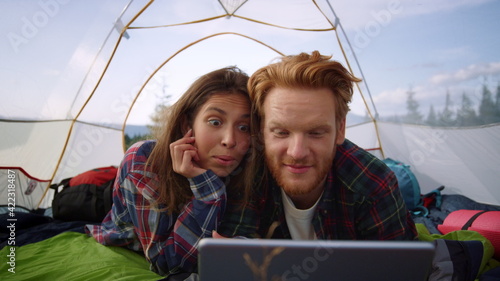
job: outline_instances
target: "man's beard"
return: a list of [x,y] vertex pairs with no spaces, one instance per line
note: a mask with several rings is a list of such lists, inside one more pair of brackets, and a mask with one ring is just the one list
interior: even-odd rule
[[[310,179],[305,182],[299,183],[295,183],[288,180],[283,170],[283,165],[306,164],[302,161],[298,161],[290,157],[288,157],[282,161],[279,159],[271,157],[270,158],[266,151],[266,163],[269,170],[279,186],[286,192],[288,196],[293,196],[302,195],[310,193],[323,183],[333,163],[333,154],[327,158],[322,158],[323,162],[316,163],[315,167],[320,168],[313,171],[319,171],[313,175],[307,175]],[[290,175],[290,177],[305,177],[306,175]]]

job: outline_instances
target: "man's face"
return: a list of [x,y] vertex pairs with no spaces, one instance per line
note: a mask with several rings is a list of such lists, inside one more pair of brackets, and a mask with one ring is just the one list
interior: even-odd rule
[[323,189],[323,184],[334,158],[336,145],[342,144],[345,136],[345,119],[340,123],[341,125],[337,128],[335,120],[335,102],[332,92],[328,89],[302,89],[274,88],[267,95],[263,105],[264,117],[262,121],[262,128],[265,146],[265,153],[267,165],[278,183],[290,197],[305,196],[316,191]]

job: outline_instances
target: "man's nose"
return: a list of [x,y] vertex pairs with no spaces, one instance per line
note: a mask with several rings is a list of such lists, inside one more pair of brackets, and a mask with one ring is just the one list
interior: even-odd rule
[[307,156],[309,150],[307,145],[307,141],[304,136],[298,134],[294,134],[290,139],[287,152],[289,156],[293,157],[295,159],[301,159]]

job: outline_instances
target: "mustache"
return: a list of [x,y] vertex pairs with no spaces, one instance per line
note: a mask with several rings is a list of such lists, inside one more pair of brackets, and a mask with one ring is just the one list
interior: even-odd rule
[[288,157],[284,159],[283,159],[282,163],[285,165],[298,166],[312,166],[312,164],[308,161],[304,159],[296,159],[292,157]]

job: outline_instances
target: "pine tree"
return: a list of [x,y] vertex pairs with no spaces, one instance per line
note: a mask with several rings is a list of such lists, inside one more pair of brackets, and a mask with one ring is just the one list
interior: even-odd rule
[[500,122],[500,82],[497,87],[496,93],[495,106],[495,119],[494,121],[495,123]]
[[145,125],[149,129],[149,133],[142,135],[142,134],[131,136],[125,134],[125,143],[127,148],[131,145],[139,141],[143,140],[152,139],[156,137],[162,123],[164,116],[169,108],[169,104],[171,101],[172,95],[167,94],[167,88],[166,77],[160,73],[154,76],[154,79],[149,82],[158,84],[152,86],[159,86],[160,90],[156,94],[158,99],[160,99],[160,103],[156,105],[154,113],[150,117],[152,124]]
[[444,126],[454,126],[455,124],[454,116],[452,109],[452,104],[449,91],[447,91],[446,97],[445,106],[443,110],[439,116],[438,121],[439,125]]
[[496,118],[495,117],[495,104],[492,98],[492,94],[491,92],[486,85],[483,85],[482,97],[481,102],[479,108],[479,118],[482,124],[487,124],[494,123]]
[[407,103],[406,101],[407,107],[407,114],[403,119],[405,123],[422,124],[423,115],[419,112],[419,104],[414,98],[415,92],[410,88],[407,92]]
[[456,121],[456,125],[459,126],[471,126],[478,125],[477,115],[473,107],[473,103],[469,97],[467,96],[465,92],[462,95],[462,101],[460,109],[457,112]]
[[431,105],[429,111],[429,113],[426,120],[426,124],[430,126],[436,126],[438,125],[437,118],[433,105]]
[[159,131],[164,124],[162,123],[165,119],[165,115],[168,114],[168,110],[171,109],[169,105],[162,104],[158,104],[155,108],[155,111],[150,117],[152,124],[147,126],[152,135],[155,136]]
[[165,76],[160,75],[156,79],[157,83],[161,83],[161,92],[160,96],[156,96],[162,101],[155,106],[155,111],[150,117],[152,124],[147,126],[153,137],[156,136],[159,131],[164,124],[163,123],[165,116],[168,112],[170,106],[172,95],[168,94],[167,91],[168,86],[167,84],[167,80]]
[[140,135],[135,135],[132,137],[131,137],[127,134],[125,134],[125,148],[127,149],[132,145],[137,142],[144,140],[150,139],[150,137],[148,134],[144,135],[138,134]]

